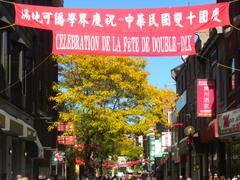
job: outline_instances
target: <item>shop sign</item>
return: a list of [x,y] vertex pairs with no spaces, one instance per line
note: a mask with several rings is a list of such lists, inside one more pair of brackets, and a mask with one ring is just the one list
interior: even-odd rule
[[187,95],[186,91],[187,90],[185,90],[180,97],[176,103],[176,112],[180,112],[182,109],[186,104],[186,93]]
[[162,145],[161,138],[157,139],[155,141],[155,157],[162,157],[162,147],[161,149]]
[[177,121],[177,115],[176,111],[172,112],[169,112],[168,115],[168,122],[172,124],[176,123]]
[[198,79],[197,82],[197,117],[212,117],[215,113],[215,82],[214,80],[202,79]]
[[154,160],[155,156],[155,134],[153,133],[149,133],[149,158],[152,162]]
[[167,154],[168,154],[168,152],[164,152],[163,149],[165,148],[162,148],[162,137],[160,137],[160,138],[155,140],[155,157],[162,157]]
[[166,153],[167,151],[168,153],[169,147],[171,147],[171,132],[162,132],[162,137],[161,135],[162,139],[162,151]]
[[240,108],[230,111],[217,115],[218,132],[219,136],[225,136],[240,132]]

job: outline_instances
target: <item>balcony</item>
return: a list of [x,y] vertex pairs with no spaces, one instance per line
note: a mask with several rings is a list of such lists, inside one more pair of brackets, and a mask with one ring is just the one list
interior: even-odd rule
[[57,7],[63,7],[64,1],[65,0],[52,0],[52,6]]

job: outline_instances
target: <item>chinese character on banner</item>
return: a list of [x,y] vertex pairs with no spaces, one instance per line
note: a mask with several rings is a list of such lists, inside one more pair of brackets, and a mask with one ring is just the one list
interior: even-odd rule
[[173,31],[177,32],[182,29],[189,31],[199,31],[199,30],[222,26],[230,24],[229,17],[229,2],[219,3],[205,5],[170,8],[132,9],[113,9],[96,9],[64,8],[56,8],[44,6],[38,6],[14,3],[15,13],[15,24],[18,25],[50,30],[54,31],[59,30],[67,32],[73,29],[77,31],[86,33],[91,31],[105,33],[103,32],[116,33],[136,33],[140,28],[140,32],[149,33],[155,32],[156,33],[169,31]]
[[[194,33],[201,30],[228,25],[230,24],[229,15],[229,2],[219,3],[205,5],[170,8],[114,9],[100,9],[66,8],[58,8],[43,6],[30,5],[14,3],[15,15],[15,25],[49,30],[53,31],[52,48],[52,54],[79,54],[96,55],[119,56],[174,56],[191,55],[195,54]],[[205,104],[205,108],[208,108],[208,104]]]
[[197,82],[197,116],[200,117],[211,117],[214,115],[215,111],[215,81],[213,80],[202,79],[198,79]]

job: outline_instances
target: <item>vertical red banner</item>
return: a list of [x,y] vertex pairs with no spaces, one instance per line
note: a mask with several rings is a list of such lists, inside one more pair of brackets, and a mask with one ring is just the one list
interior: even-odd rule
[[215,113],[215,82],[214,80],[202,79],[198,79],[197,82],[197,117],[212,117]]

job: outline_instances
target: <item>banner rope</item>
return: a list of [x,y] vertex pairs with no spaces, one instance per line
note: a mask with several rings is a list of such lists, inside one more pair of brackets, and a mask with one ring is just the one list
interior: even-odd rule
[[238,1],[240,0],[232,0],[234,1],[229,1],[229,3],[233,3]]
[[13,24],[8,25],[6,26],[0,27],[0,30],[7,29],[7,28],[15,26],[14,22]]
[[[33,69],[24,76],[23,76],[22,80],[26,79],[29,75],[39,68],[42,64],[46,62],[47,59],[48,61],[48,59],[52,54],[53,53],[50,54],[42,61],[34,67],[33,68]],[[4,93],[6,91],[12,87],[14,87],[18,82],[19,84],[20,80],[18,80],[14,82],[4,89],[0,91],[0,94]]]
[[230,25],[231,27],[239,31],[240,31],[240,28],[237,27],[231,24]]
[[[233,68],[229,66],[219,63],[215,63],[218,65],[216,66],[220,66],[228,69],[235,70],[240,72],[240,69],[236,68]],[[206,57],[202,56],[198,54],[195,55],[203,59],[208,61],[209,62],[213,62],[213,61]]]
[[0,0],[0,2],[11,4],[14,4],[14,2],[10,2],[5,0]]

